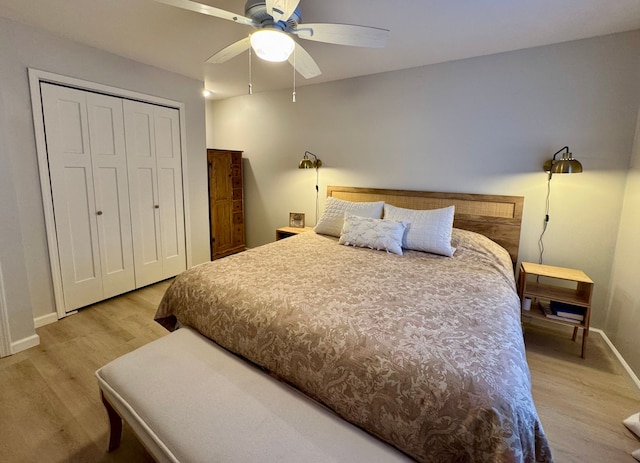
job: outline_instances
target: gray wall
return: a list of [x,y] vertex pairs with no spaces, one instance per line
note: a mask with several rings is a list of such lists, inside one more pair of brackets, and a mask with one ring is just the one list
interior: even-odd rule
[[639,118],[636,133],[633,157],[628,175],[620,224],[611,280],[610,300],[608,307],[605,330],[611,340],[634,371],[640,376],[640,344],[638,337],[640,329],[640,261],[640,116]]
[[596,282],[592,326],[604,327],[607,310],[608,289],[640,99],[640,31],[626,33],[458,61],[323,84],[297,88],[297,103],[292,104],[290,90],[209,102],[207,106],[207,147],[244,150],[248,246],[255,246],[274,240],[274,229],[287,223],[289,211],[306,212],[308,222],[313,223],[315,204],[315,172],[298,170],[296,165],[306,149],[316,153],[325,164],[319,171],[321,204],[327,184],[517,195],[526,196],[520,252],[521,260],[538,262],[538,240],[543,224],[547,177],[540,167],[553,153],[567,144],[586,169],[581,175],[555,175],[552,181],[550,223],[544,239],[546,264],[582,268]]
[[[5,136],[7,126],[5,112],[0,110],[0,255],[0,263],[3,281],[0,285],[5,291],[6,309],[8,313],[10,338],[8,342],[27,339],[34,334],[34,329],[27,275],[24,250],[20,227],[18,205],[15,190],[15,185],[6,149]],[[4,108],[2,93],[0,91],[0,108]]]
[[126,59],[0,18],[0,119],[5,121],[0,126],[0,160],[2,191],[0,198],[0,213],[3,223],[1,227],[0,254],[5,278],[12,278],[5,285],[11,288],[9,307],[12,342],[33,334],[33,318],[45,317],[55,311],[46,239],[27,71],[30,67],[128,90],[152,95],[185,103],[186,112],[186,140],[188,164],[190,205],[193,264],[209,260],[204,100],[201,96],[202,82],[194,80]]

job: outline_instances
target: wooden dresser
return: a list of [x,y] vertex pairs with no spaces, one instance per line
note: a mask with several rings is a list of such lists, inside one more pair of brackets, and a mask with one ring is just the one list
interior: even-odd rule
[[207,153],[209,184],[209,201],[211,252],[212,260],[245,250],[245,243],[242,161],[242,151],[208,149]]

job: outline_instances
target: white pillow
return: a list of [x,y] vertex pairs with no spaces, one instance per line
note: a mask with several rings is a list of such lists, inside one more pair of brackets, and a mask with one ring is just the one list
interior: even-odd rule
[[362,217],[351,215],[346,215],[344,221],[344,225],[339,240],[339,244],[361,247],[366,247],[377,250],[385,250],[402,256],[402,240],[406,226],[404,223],[391,220]]
[[384,201],[372,202],[354,202],[328,197],[325,206],[323,214],[313,230],[317,233],[339,237],[344,223],[344,218],[347,214],[380,219],[382,216]]
[[417,210],[400,208],[385,203],[384,208],[384,215],[385,219],[408,222],[405,234],[403,238],[403,248],[408,249],[427,252],[451,257],[456,249],[451,246],[451,238],[455,208],[452,206],[446,208],[430,210]]

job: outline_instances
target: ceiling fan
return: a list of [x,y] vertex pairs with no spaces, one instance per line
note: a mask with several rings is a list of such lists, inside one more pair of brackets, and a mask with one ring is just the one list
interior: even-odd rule
[[237,56],[251,47],[259,57],[266,60],[279,62],[288,60],[298,73],[307,79],[315,77],[321,74],[319,67],[306,50],[292,39],[292,34],[302,39],[333,44],[377,48],[385,47],[389,34],[388,30],[368,26],[324,23],[301,24],[301,15],[299,7],[300,0],[247,0],[245,7],[245,16],[240,15],[208,5],[189,0],[154,0],[157,2],[254,27],[257,31],[219,51],[208,59],[206,63],[223,63]]

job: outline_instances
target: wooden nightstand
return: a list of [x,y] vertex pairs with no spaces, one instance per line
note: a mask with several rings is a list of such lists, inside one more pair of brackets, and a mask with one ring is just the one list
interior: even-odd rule
[[298,228],[294,227],[281,227],[276,230],[276,240],[278,240],[313,230],[313,228],[311,227]]
[[[525,299],[530,300],[530,309],[521,311],[523,320],[538,319],[574,327],[572,340],[576,340],[578,329],[583,328],[581,357],[585,359],[585,348],[588,335],[590,318],[592,295],[594,283],[584,272],[574,269],[522,262],[518,278],[518,293],[524,308],[526,304]],[[554,314],[553,307],[557,309]],[[545,311],[546,306],[550,308]]]

